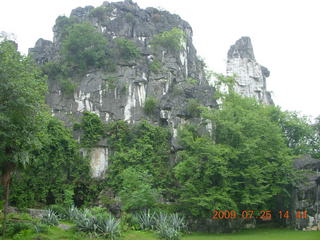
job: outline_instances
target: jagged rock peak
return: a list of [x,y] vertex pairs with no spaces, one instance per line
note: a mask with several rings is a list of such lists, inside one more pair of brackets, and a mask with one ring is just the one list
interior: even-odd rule
[[228,52],[227,71],[227,75],[232,76],[234,75],[236,83],[235,90],[238,93],[244,96],[253,97],[265,104],[273,104],[273,101],[271,97],[271,93],[267,91],[266,82],[266,78],[270,76],[270,71],[265,67],[261,65],[255,60],[254,53],[250,37],[241,37],[235,44],[231,46]]
[[[178,149],[177,134],[179,126],[187,122],[198,124],[202,121],[197,114],[189,110],[191,103],[195,103],[212,108],[216,107],[216,102],[212,97],[214,89],[207,81],[203,62],[198,59],[196,50],[192,42],[192,28],[188,23],[175,14],[154,8],[141,9],[135,2],[129,0],[121,2],[105,2],[99,7],[95,8],[91,6],[81,7],[72,10],[70,17],[62,16],[58,17],[53,28],[54,37],[52,42],[40,39],[29,52],[39,65],[55,62],[57,66],[62,58],[61,51],[67,29],[74,24],[85,23],[94,27],[98,33],[106,39],[110,56],[106,54],[106,62],[110,69],[103,66],[91,66],[82,74],[72,72],[72,67],[68,78],[57,78],[54,72],[48,77],[48,89],[47,102],[51,109],[53,115],[62,120],[71,127],[75,121],[80,121],[83,112],[93,112],[106,122],[124,120],[130,123],[134,123],[146,119],[154,124],[168,127],[172,134],[172,143],[173,149]],[[155,48],[152,41],[164,32],[171,32],[171,34],[183,34],[179,44],[173,48],[168,44],[159,44]],[[125,38],[138,55],[127,60],[119,50],[118,42]],[[152,113],[147,114],[145,110],[145,104],[155,102]],[[101,150],[99,159],[106,159]],[[211,131],[210,122],[206,128]],[[66,85],[71,87],[66,89]]]
[[242,37],[238,40],[237,40],[235,44],[231,46],[228,52],[228,59],[235,58],[247,58],[252,60],[256,60],[255,59],[254,53],[250,37],[245,37]]

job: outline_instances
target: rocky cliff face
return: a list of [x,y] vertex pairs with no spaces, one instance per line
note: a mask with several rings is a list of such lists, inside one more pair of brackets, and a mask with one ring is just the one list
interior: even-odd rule
[[[116,62],[115,71],[111,73],[100,69],[91,69],[84,74],[78,76],[76,89],[71,95],[64,94],[59,83],[49,78],[49,93],[47,97],[47,103],[51,107],[53,115],[64,121],[70,127],[74,122],[79,120],[84,111],[94,112],[104,121],[124,120],[133,123],[145,119],[155,124],[168,126],[172,133],[172,147],[173,151],[179,147],[176,141],[178,127],[187,121],[201,123],[201,119],[193,116],[188,110],[188,104],[191,99],[200,104],[211,108],[216,106],[216,102],[212,97],[214,93],[213,87],[209,86],[204,73],[204,64],[197,58],[196,51],[192,43],[192,30],[189,24],[178,16],[165,11],[161,11],[154,8],[140,9],[138,5],[129,0],[115,3],[104,2],[99,10],[103,10],[99,15],[91,14],[95,9],[91,6],[74,9],[71,13],[70,18],[74,19],[79,23],[88,22],[109,41],[119,37],[129,39],[135,43],[141,53],[141,57],[128,62]],[[42,64],[59,59],[63,32],[60,25],[56,24],[53,29],[54,33],[53,42],[47,40],[39,39],[34,48],[29,51],[37,63]],[[181,29],[185,35],[185,39],[179,52],[173,53],[164,48],[155,50],[149,45],[155,35],[174,28]],[[108,154],[107,146],[101,146],[94,149],[92,153],[93,176],[101,176],[108,165]],[[145,113],[144,108],[146,101],[151,98],[155,99],[157,106],[152,116]],[[150,65],[156,60],[162,65],[158,71],[152,71]],[[105,81],[109,78],[115,79],[114,86],[106,86]],[[206,126],[209,131],[210,126]]]
[[257,63],[255,58],[251,41],[250,37],[243,37],[237,40],[235,44],[231,46],[228,52],[227,71],[227,75],[235,75],[236,84],[235,89],[236,92],[244,96],[257,98],[261,102],[265,104],[273,104],[270,92],[267,91],[266,84],[266,79],[270,74],[269,70],[265,67]]

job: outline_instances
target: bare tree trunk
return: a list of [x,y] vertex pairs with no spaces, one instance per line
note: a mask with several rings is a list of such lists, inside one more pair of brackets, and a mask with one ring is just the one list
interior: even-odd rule
[[1,178],[3,187],[4,189],[3,195],[4,203],[3,215],[2,232],[3,237],[5,237],[6,228],[7,218],[9,206],[9,190],[12,173],[13,173],[15,168],[15,164],[13,163],[7,162],[9,163],[5,163],[2,169],[2,174]]

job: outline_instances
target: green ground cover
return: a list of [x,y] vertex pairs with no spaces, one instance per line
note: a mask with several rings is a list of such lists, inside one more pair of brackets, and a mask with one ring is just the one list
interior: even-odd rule
[[[320,240],[320,231],[308,232],[284,229],[257,229],[255,230],[248,230],[237,233],[223,234],[201,233],[193,233],[189,235],[184,235],[182,239],[185,240]],[[51,227],[47,233],[36,234],[34,233],[28,232],[20,234],[20,236],[15,236],[13,239],[18,240],[18,239],[29,240],[90,240],[100,240],[103,238],[90,238],[80,234],[76,232],[72,229],[66,230],[59,229],[58,227]],[[123,234],[121,239],[126,240],[154,240],[158,239],[156,232],[131,231]],[[7,239],[11,239],[13,238],[5,238]]]

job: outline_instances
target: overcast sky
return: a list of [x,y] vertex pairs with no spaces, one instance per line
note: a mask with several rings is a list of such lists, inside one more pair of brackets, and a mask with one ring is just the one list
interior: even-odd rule
[[[185,20],[189,22],[193,29],[193,40],[199,56],[203,57],[210,68],[218,73],[225,73],[227,54],[229,47],[242,36],[247,36],[251,37],[256,59],[261,64],[268,68],[271,74],[267,81],[267,89],[273,92],[273,99],[283,110],[298,111],[305,115],[315,117],[320,115],[320,93],[320,60],[320,0],[200,0],[196,1],[170,0],[135,0],[141,8],[151,7],[158,7],[179,15]],[[18,0],[1,0],[0,19],[0,31],[15,33],[20,51],[26,54],[28,48],[32,47],[39,37],[52,40],[52,30],[56,17],[63,15],[68,16],[73,8],[89,5],[100,6],[104,0],[30,0],[26,1]]]

